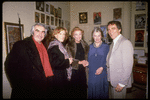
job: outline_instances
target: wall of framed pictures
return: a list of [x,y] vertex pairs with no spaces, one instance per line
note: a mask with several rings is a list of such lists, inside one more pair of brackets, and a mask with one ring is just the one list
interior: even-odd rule
[[47,27],[51,27],[52,29],[52,30],[59,26],[62,27],[68,28],[67,29],[69,32],[70,30],[70,22],[69,20],[70,18],[65,20],[64,18],[66,18],[62,15],[65,15],[62,13],[66,11],[63,10],[67,10],[60,7],[61,5],[61,4],[63,5],[64,7],[63,3],[61,3],[60,4],[60,5],[57,5],[56,2],[36,2],[35,5],[36,10],[35,11],[35,23],[42,23],[46,25]]
[[134,49],[141,49],[145,51],[147,54],[148,50],[148,6],[147,2],[143,1],[136,1],[132,2],[132,11],[131,20],[132,18],[131,23],[131,42],[133,43]]

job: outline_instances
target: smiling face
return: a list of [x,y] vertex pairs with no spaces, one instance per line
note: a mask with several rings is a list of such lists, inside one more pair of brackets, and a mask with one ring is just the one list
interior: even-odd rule
[[61,33],[59,33],[55,35],[54,35],[56,39],[57,37],[57,40],[60,40],[58,41],[63,42],[65,39],[66,32],[63,30],[61,31],[59,32]]
[[34,31],[33,36],[34,40],[38,42],[38,43],[42,43],[40,42],[44,39],[45,33],[45,28],[42,26],[37,25],[34,27]]
[[75,42],[78,43],[80,43],[80,41],[82,38],[82,32],[79,30],[75,31],[74,32],[73,37],[75,38]]
[[101,37],[101,32],[97,31],[99,32],[94,32],[93,34],[93,38],[95,43],[99,43],[103,40],[101,40],[102,36]]
[[111,24],[109,25],[108,26],[108,32],[111,38],[114,39],[119,35],[120,35],[121,29],[118,29],[116,25],[117,24]]

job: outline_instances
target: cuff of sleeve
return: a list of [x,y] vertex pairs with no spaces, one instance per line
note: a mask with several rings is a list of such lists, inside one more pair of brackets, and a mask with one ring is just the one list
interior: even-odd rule
[[118,83],[121,87],[125,87],[125,85],[120,83]]

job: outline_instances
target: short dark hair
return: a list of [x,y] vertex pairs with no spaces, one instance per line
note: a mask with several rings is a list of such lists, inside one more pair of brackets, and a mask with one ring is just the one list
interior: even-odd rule
[[120,22],[118,21],[110,21],[109,23],[108,21],[107,28],[111,23],[111,25],[115,24],[119,30],[120,28],[121,30],[120,34],[121,32],[122,34],[122,27]]

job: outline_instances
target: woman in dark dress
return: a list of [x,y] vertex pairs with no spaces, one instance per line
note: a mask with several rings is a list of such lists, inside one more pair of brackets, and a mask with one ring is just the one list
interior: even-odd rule
[[67,94],[65,93],[67,93],[66,89],[68,85],[68,80],[72,79],[71,78],[72,68],[70,65],[72,63],[73,59],[67,52],[65,48],[62,43],[65,39],[67,34],[67,30],[65,28],[61,27],[57,27],[53,32],[52,36],[52,40],[49,44],[48,49],[48,53],[51,65],[54,75],[54,83],[53,94],[53,98],[67,98]]
[[109,45],[106,44],[101,41],[103,40],[101,40],[103,36],[103,34],[100,28],[95,28],[92,32],[92,36],[94,41],[90,46],[89,52],[88,55],[89,67],[88,65],[89,71],[88,88],[88,99],[108,99],[108,91],[109,87],[107,79],[106,66],[106,60],[107,54],[109,50]]
[[76,27],[72,30],[71,35],[72,39],[70,40],[66,46],[67,50],[72,56],[74,59],[72,65],[72,75],[71,80],[70,84],[71,82],[71,87],[69,91],[70,94],[69,94],[71,98],[87,98],[87,92],[86,75],[86,66],[88,66],[87,56],[89,47],[87,43],[82,39],[83,35],[83,31],[78,27]]

